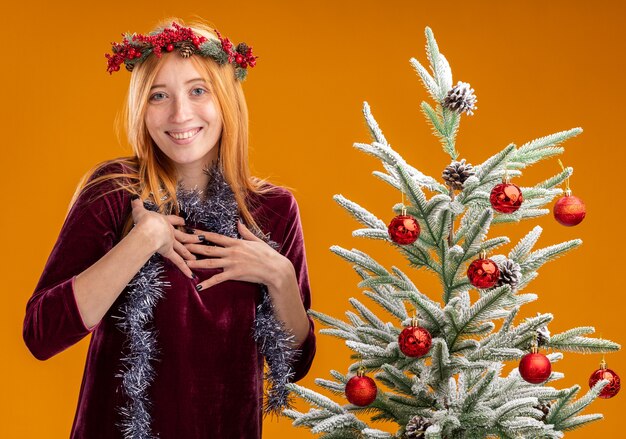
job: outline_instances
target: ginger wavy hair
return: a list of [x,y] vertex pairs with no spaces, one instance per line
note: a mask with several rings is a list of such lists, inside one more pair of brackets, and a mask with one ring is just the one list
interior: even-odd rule
[[[156,204],[160,213],[179,215],[179,210],[176,195],[177,177],[174,165],[169,158],[162,153],[150,136],[145,124],[145,116],[150,90],[160,67],[160,60],[152,53],[147,59],[136,65],[132,72],[121,126],[125,131],[134,155],[105,161],[88,171],[80,181],[70,204],[70,209],[81,192],[92,186],[111,180],[116,183],[116,190],[124,190]],[[248,110],[241,84],[235,77],[234,67],[229,63],[220,65],[212,59],[193,54],[189,59],[207,84],[218,104],[223,124],[223,128],[218,147],[218,162],[225,179],[231,187],[238,205],[240,215],[246,224],[258,231],[259,227],[250,212],[251,194],[261,194],[269,191],[273,188],[264,180],[251,176],[248,160]],[[200,21],[193,22],[188,25],[178,18],[170,18],[162,21],[154,30],[158,31],[169,26],[175,21],[182,26],[190,27],[194,32],[207,38],[218,40],[214,28]],[[104,167],[119,163],[121,172],[96,176]],[[123,237],[130,231],[133,217],[129,215],[124,228]],[[173,52],[162,56],[174,56],[179,54]],[[157,198],[152,194],[161,194]]]

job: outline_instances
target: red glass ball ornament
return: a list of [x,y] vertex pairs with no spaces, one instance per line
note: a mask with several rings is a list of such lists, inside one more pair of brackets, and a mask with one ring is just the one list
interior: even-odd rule
[[399,215],[392,219],[388,227],[388,233],[392,241],[398,244],[403,245],[411,244],[418,239],[420,232],[420,227],[416,219],[409,215]]
[[549,377],[551,373],[551,364],[548,358],[543,354],[536,352],[531,352],[523,357],[520,362],[518,369],[520,374],[525,381],[534,384],[539,384],[545,382]]
[[345,393],[348,400],[352,404],[363,407],[369,405],[376,399],[377,391],[377,387],[373,379],[359,373],[358,375],[351,378],[346,385],[345,389]]
[[500,183],[493,188],[490,195],[490,202],[494,210],[495,210],[501,213],[512,213],[518,210],[523,201],[523,196],[520,188],[514,184],[508,183]]
[[603,379],[610,381],[603,389],[600,393],[598,397],[606,399],[611,398],[616,395],[619,391],[621,386],[620,383],[620,378],[613,370],[606,368],[606,364],[602,364],[600,368],[592,373],[589,379],[589,384],[590,388],[594,386],[597,382]]
[[582,222],[586,215],[586,208],[584,202],[579,198],[573,195],[567,195],[567,194],[558,200],[553,207],[553,214],[556,221],[565,226],[574,226]]
[[470,282],[474,287],[484,289],[493,287],[497,282],[500,275],[500,271],[497,265],[493,260],[481,258],[473,261],[468,267],[467,274]]
[[432,344],[432,336],[427,329],[417,326],[408,326],[400,334],[398,340],[399,348],[403,354],[409,357],[420,357],[427,354]]

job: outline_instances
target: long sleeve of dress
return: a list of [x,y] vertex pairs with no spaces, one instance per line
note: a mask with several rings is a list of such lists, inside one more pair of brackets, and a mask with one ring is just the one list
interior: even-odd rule
[[[290,201],[286,222],[284,237],[279,251],[292,262],[296,275],[304,308],[308,311],[311,306],[311,294],[307,266],[304,241],[298,206],[294,197],[288,192]],[[300,352],[297,361],[293,364],[294,372],[294,381],[298,381],[308,373],[315,355],[316,349],[316,340],[313,321],[309,315],[310,328],[308,335],[298,348]]]
[[[74,281],[76,276],[96,262],[116,244],[123,222],[120,208],[122,201],[122,190],[102,195],[115,187],[110,183],[101,183],[82,191],[67,216],[35,290],[27,303],[23,329],[23,336],[25,343],[33,355],[40,360],[46,360],[74,344],[96,328],[86,328],[79,311],[74,294]],[[118,208],[114,208],[111,203],[119,203]]]

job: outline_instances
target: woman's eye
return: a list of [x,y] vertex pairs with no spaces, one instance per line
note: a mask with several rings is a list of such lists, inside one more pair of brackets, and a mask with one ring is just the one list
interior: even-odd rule
[[200,96],[206,93],[207,92],[205,89],[201,88],[195,88],[192,90],[192,94],[196,96]]
[[150,96],[149,100],[154,101],[158,101],[164,99],[165,95],[165,94],[161,92],[157,92]]

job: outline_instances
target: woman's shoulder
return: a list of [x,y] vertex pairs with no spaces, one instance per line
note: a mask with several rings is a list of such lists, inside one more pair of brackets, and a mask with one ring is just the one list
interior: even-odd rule
[[97,164],[93,167],[84,175],[79,184],[76,192],[72,200],[71,205],[75,202],[91,204],[99,200],[104,199],[108,204],[125,205],[126,198],[130,198],[130,193],[128,190],[132,185],[132,179],[136,172],[131,159],[126,157],[115,158]]
[[125,175],[137,173],[136,164],[132,157],[118,157],[120,158],[111,159],[101,162],[96,165],[87,173],[88,181],[90,181],[100,177],[108,176],[112,178],[125,176]]
[[296,213],[298,208],[295,196],[288,188],[267,182],[263,182],[258,191],[252,195],[252,206],[253,210],[262,212],[266,216],[278,216],[286,219]]

